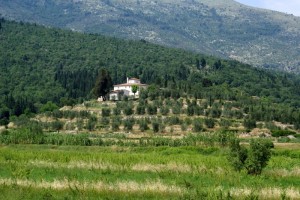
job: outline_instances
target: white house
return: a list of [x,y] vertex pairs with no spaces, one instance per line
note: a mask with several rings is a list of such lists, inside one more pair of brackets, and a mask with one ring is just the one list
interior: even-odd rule
[[[146,89],[148,85],[140,83],[140,79],[134,78],[127,78],[127,82],[122,84],[114,85],[114,90],[110,92],[109,97],[110,95],[110,99],[119,100],[121,95],[122,97],[123,95],[127,96],[139,96],[139,92],[141,88],[145,88]],[[134,86],[134,85],[138,87],[138,91],[134,94],[132,91],[132,86]]]

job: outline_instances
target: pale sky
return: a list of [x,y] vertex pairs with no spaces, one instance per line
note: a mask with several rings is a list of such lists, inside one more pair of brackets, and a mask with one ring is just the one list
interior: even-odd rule
[[294,14],[296,16],[300,16],[300,0],[235,0],[238,2],[248,5],[256,7],[264,8],[272,10],[274,10],[290,14]]

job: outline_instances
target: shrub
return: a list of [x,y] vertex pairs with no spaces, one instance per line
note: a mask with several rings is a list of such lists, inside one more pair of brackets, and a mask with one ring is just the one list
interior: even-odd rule
[[195,112],[194,109],[195,106],[191,104],[190,104],[187,109],[187,115],[189,116],[193,116]]
[[297,130],[300,130],[300,122],[295,122],[294,124],[294,128]]
[[273,122],[266,122],[265,124],[265,128],[269,129],[270,130],[279,130],[280,128],[281,127],[277,127]]
[[217,137],[218,142],[221,146],[225,146],[229,145],[230,141],[236,137],[236,136],[232,131],[228,131],[222,130],[223,131],[219,131],[215,133]]
[[149,129],[147,121],[145,119],[141,119],[140,121],[139,119],[139,128],[141,132],[143,132]]
[[263,168],[265,168],[271,156],[271,150],[274,146],[272,142],[263,140],[252,140],[251,139],[249,151],[244,147],[240,145],[240,141],[237,139],[235,139],[231,141],[230,146],[230,152],[228,156],[228,159],[231,164],[235,170],[239,171],[243,169],[244,169],[248,172],[246,173],[253,175],[257,175],[261,174]]
[[196,132],[201,132],[203,130],[203,126],[201,120],[199,119],[194,119],[193,124],[193,131]]
[[173,114],[180,114],[181,112],[181,104],[180,106],[177,102],[176,105],[173,106],[172,111]]
[[102,117],[109,117],[111,112],[110,108],[102,108]]
[[0,121],[0,126],[5,126],[9,124],[9,120],[6,118],[1,118]]
[[244,118],[243,125],[246,129],[250,129],[250,130],[254,128],[256,128],[256,120],[249,118]]
[[86,125],[86,129],[90,130],[88,131],[93,131],[95,128],[97,121],[97,117],[93,116],[91,116],[88,120],[87,124]]
[[121,125],[121,121],[120,117],[115,117],[113,118],[112,119],[112,124],[111,125],[112,131],[118,131],[119,129],[120,123]]
[[144,115],[145,113],[145,106],[140,104],[139,104],[136,109],[136,114],[140,115]]
[[127,131],[131,131],[133,128],[133,126],[135,122],[134,118],[128,118],[123,121],[124,125],[124,129]]
[[147,106],[147,113],[150,115],[156,115],[157,113],[157,107],[153,105],[148,104],[150,105]]
[[224,128],[229,128],[232,124],[232,122],[230,120],[222,118],[219,123],[220,126]]
[[200,115],[204,115],[204,108],[201,107],[197,105],[197,106],[194,107],[195,114],[199,116]]
[[194,122],[190,119],[192,118],[187,117],[186,119],[185,117],[184,124],[185,122],[188,126],[192,124]]
[[51,112],[60,108],[54,103],[50,101],[47,102],[47,103],[43,105],[40,109],[40,112],[44,112],[49,111]]
[[267,163],[271,156],[271,146],[269,142],[267,143],[261,140],[262,141],[256,140],[252,140],[250,143],[250,150],[249,150],[247,159],[245,163],[245,167],[249,175],[250,174],[256,175],[261,174],[263,168],[267,166]]
[[287,130],[272,130],[271,133],[272,136],[275,137],[279,137],[292,135],[296,135],[296,132]]
[[188,127],[186,123],[182,122],[184,123],[181,123],[181,131],[186,131]]
[[83,119],[82,118],[78,118],[76,121],[76,126],[79,131],[81,131],[83,127],[84,123]]
[[206,118],[204,121],[206,126],[208,127],[206,128],[214,128],[215,124],[215,120],[211,118]]
[[181,122],[178,116],[172,116],[168,118],[167,119],[167,120],[170,126],[171,125],[179,125]]
[[109,126],[110,120],[110,119],[106,117],[102,117],[100,120],[101,129],[102,128],[107,128]]
[[211,108],[209,113],[212,118],[220,118],[220,117],[222,113],[223,112],[219,109],[215,107]]
[[162,115],[166,115],[165,116],[169,114],[169,110],[170,110],[168,106],[165,106],[161,107],[160,111]]
[[133,114],[133,106],[128,105],[128,107],[127,105],[124,109],[124,114],[128,116]]
[[58,120],[54,121],[51,123],[51,125],[52,129],[58,132],[63,129],[64,123]]
[[160,132],[159,131],[160,124],[158,120],[153,120],[152,123],[152,128],[154,133]]
[[116,108],[113,108],[113,113],[116,117],[117,116],[121,114],[121,109],[117,108],[119,107],[114,107]]

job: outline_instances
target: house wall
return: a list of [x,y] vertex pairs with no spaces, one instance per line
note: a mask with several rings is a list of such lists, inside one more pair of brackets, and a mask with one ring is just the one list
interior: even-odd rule
[[[116,91],[117,90],[122,90],[124,91],[124,95],[130,96],[134,96],[134,93],[132,93],[132,86],[114,86],[114,90]],[[139,90],[138,90],[135,95],[138,96],[139,94]],[[140,86],[139,87],[139,88],[143,87],[144,88],[146,87]]]
[[119,100],[119,95],[117,93],[113,93],[111,94],[110,94],[109,98],[110,96],[110,100]]
[[124,91],[124,95],[130,95],[131,91],[131,86],[114,86],[114,90],[116,91],[119,90],[123,90]]

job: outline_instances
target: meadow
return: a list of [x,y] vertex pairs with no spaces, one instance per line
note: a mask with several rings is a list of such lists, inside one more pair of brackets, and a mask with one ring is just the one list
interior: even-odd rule
[[228,147],[197,145],[172,147],[163,145],[159,146],[148,145],[142,146],[122,146],[118,145],[104,146],[87,146],[18,144],[0,145],[0,199],[300,199],[300,144],[275,144],[270,162],[260,176],[252,176],[243,171],[235,172],[229,164],[227,157]]

